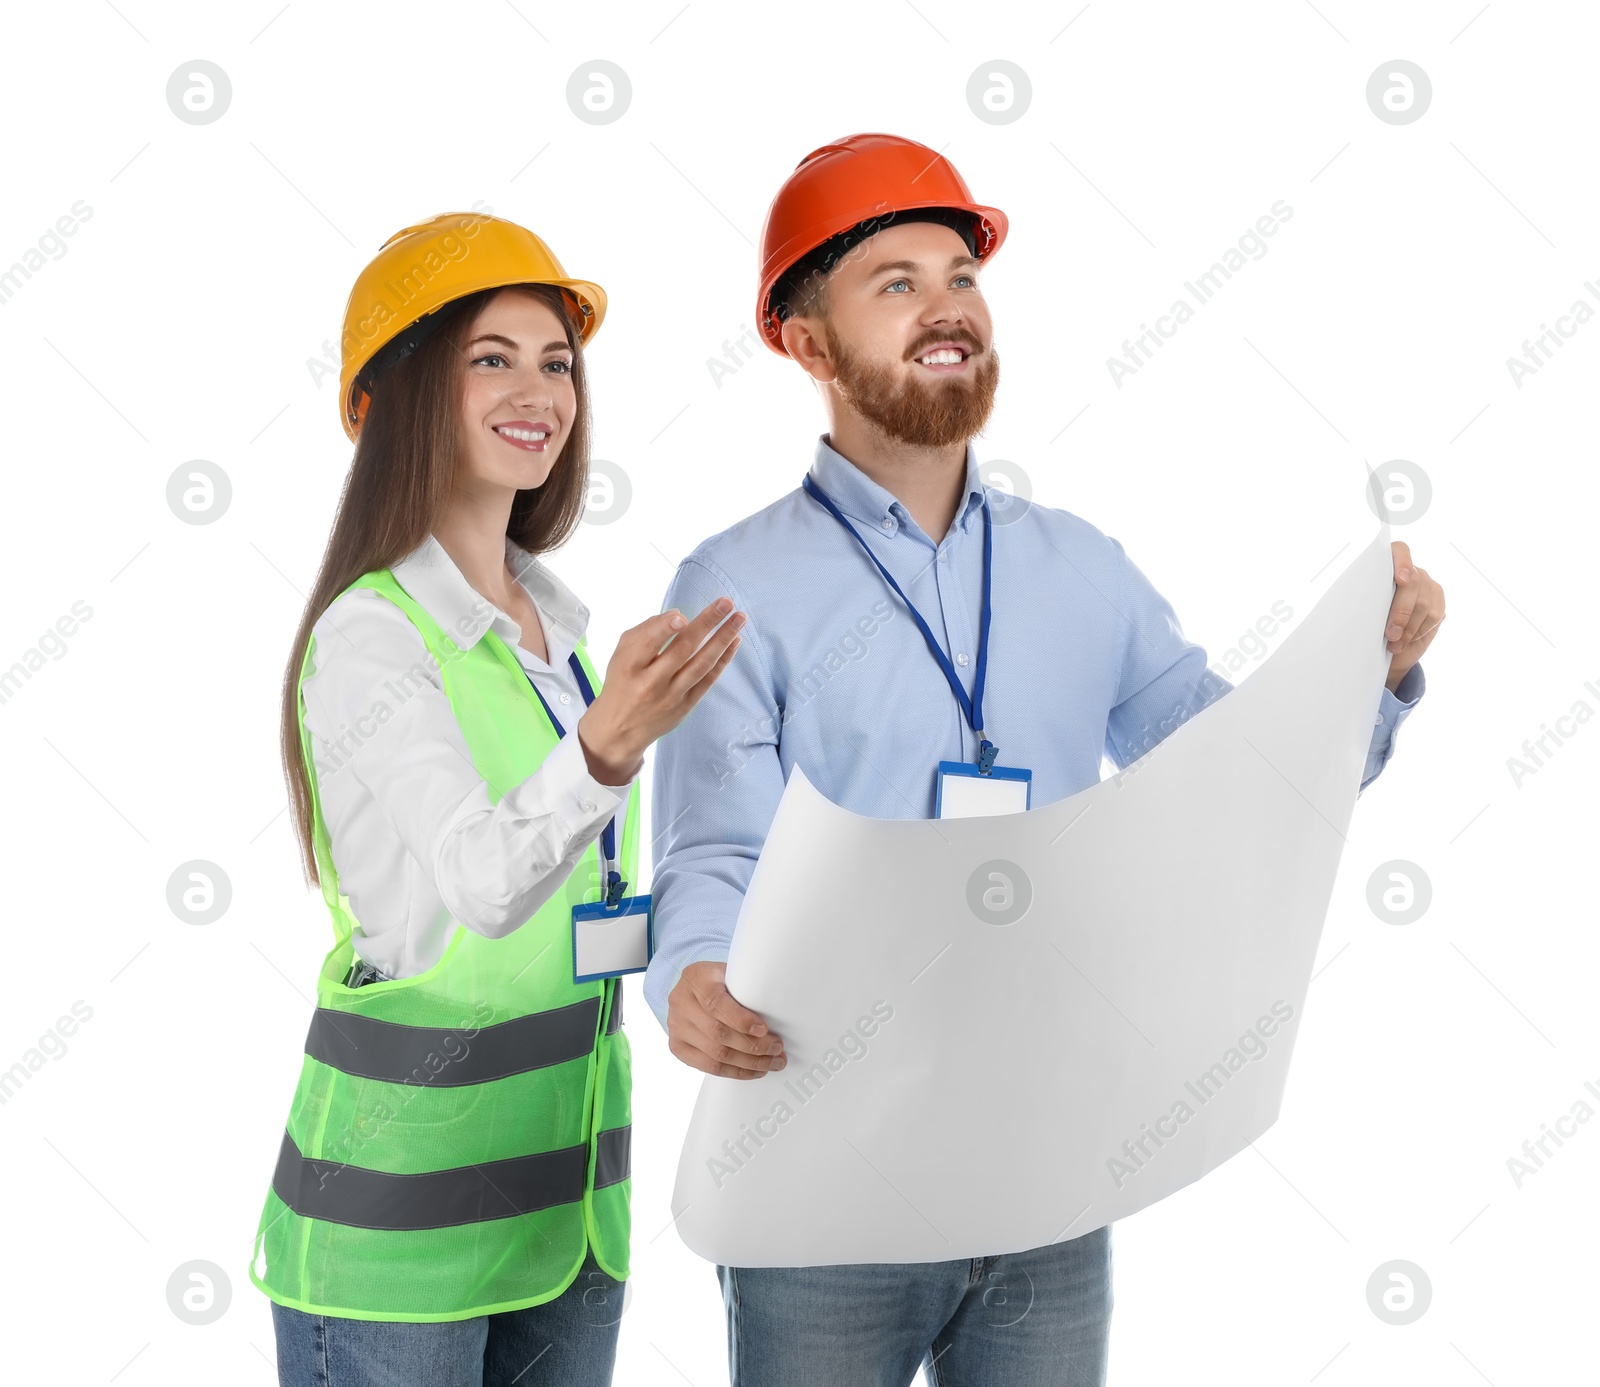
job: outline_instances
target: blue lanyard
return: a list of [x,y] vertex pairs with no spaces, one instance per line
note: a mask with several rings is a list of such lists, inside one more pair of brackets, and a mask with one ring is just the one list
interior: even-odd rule
[[853,535],[913,616],[979,742],[978,768],[981,775],[989,775],[999,749],[985,738],[982,723],[982,701],[985,684],[988,640],[991,616],[990,589],[992,562],[992,530],[989,504],[985,493],[983,503],[984,531],[980,633],[972,695],[969,699],[951,663],[924,619],[893,577],[834,503],[808,474],[803,478],[802,487],[830,512],[840,525]]
[[[614,814],[602,830],[601,841],[606,879],[605,903],[608,907],[616,905],[628,885],[612,865],[616,859],[615,818]],[[586,707],[594,702],[595,694],[575,651],[569,655],[569,663],[581,692]],[[566,731],[535,684],[531,674],[523,667],[530,685],[559,737],[565,738]]]

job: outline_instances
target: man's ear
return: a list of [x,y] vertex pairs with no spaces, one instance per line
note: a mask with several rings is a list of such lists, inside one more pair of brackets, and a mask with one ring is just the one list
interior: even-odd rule
[[836,377],[836,372],[828,357],[825,342],[818,329],[820,320],[802,316],[791,316],[780,326],[781,340],[789,355],[818,383],[832,382]]

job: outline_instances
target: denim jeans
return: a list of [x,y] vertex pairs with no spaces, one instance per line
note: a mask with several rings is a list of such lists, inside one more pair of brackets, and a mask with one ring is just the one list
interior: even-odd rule
[[934,1387],[1104,1387],[1112,1300],[1110,1225],[1080,1237],[1017,1254],[929,1263],[769,1268],[717,1267],[727,1313],[731,1387],[909,1387],[922,1365]]
[[307,1313],[272,1302],[280,1387],[513,1387],[603,1387],[611,1382],[625,1286],[598,1268],[591,1251],[571,1286],[559,1297],[538,1306],[448,1322],[388,1322]]

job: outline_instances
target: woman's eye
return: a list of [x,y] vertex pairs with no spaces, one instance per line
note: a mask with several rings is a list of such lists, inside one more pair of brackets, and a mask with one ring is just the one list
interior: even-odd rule
[[473,365],[494,364],[505,365],[505,358],[500,354],[494,353],[482,356],[474,360]]
[[559,373],[570,374],[572,367],[572,363],[563,359],[558,359],[548,363],[548,367],[558,368]]

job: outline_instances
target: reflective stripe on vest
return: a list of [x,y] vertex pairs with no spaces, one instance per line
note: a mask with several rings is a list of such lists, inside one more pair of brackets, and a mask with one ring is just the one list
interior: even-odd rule
[[[584,1194],[588,1148],[586,1144],[489,1163],[414,1174],[398,1174],[304,1157],[291,1136],[285,1131],[272,1183],[274,1191],[296,1214],[352,1226],[384,1230],[426,1230],[506,1218],[580,1200]],[[595,1189],[617,1184],[631,1175],[631,1125],[599,1133]]]
[[470,1034],[458,1027],[444,1028],[406,1025],[330,1008],[317,1008],[306,1040],[305,1053],[346,1074],[398,1083],[419,1083],[445,1087],[483,1083],[581,1057],[592,1049],[601,1003],[600,998],[588,998],[564,1007],[538,1012],[479,1029]]

